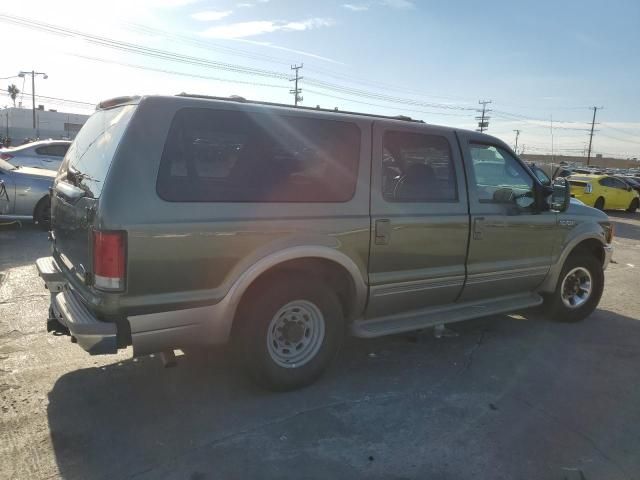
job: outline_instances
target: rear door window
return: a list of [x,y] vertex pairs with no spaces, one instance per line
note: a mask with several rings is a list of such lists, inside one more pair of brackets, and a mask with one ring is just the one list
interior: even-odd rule
[[275,113],[261,113],[191,108],[186,108],[177,112],[172,122],[163,152],[157,184],[158,195],[164,200],[176,202],[346,202],[354,196],[360,151],[361,134],[357,125],[348,122],[292,116]]
[[87,194],[96,198],[100,196],[102,189],[116,149],[135,110],[136,105],[126,105],[119,107],[98,111],[91,116],[84,125],[69,148],[60,172],[66,173],[67,180],[82,188]]
[[382,177],[382,189],[385,200],[395,202],[453,202],[457,201],[456,177],[449,142],[442,136],[396,131],[387,131],[384,135],[383,144]]

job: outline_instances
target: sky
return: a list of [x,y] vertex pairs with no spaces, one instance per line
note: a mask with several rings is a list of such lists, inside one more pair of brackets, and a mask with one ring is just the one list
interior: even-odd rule
[[[291,64],[301,65],[302,105],[393,115],[403,114],[435,124],[474,129],[480,100],[491,100],[488,132],[513,145],[518,130],[519,153],[584,154],[594,106],[598,107],[592,152],[624,158],[640,157],[640,4],[637,0],[516,2],[497,0],[476,1],[398,0],[113,0],[107,2],[22,0],[11,9],[0,4],[0,28],[5,39],[0,71],[2,93],[13,82],[26,94],[17,98],[30,107],[31,79],[7,78],[27,69],[47,73],[48,79],[36,79],[37,103],[64,111],[90,113],[97,101],[120,95],[195,93],[219,96],[239,95],[254,100],[293,103]],[[5,93],[0,96],[0,107],[12,105]]]

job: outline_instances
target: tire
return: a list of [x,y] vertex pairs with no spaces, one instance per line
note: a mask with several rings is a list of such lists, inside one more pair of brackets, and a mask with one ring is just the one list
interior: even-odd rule
[[[604,273],[600,261],[591,253],[585,250],[579,250],[570,254],[563,267],[555,291],[545,299],[544,307],[546,312],[554,321],[571,323],[583,320],[595,310],[601,298],[604,286]],[[570,301],[571,297],[576,301],[576,297],[567,292],[563,296],[563,288],[570,291],[572,283],[577,280],[581,281],[588,277],[592,280],[590,282],[591,288],[589,294],[585,298],[575,302],[578,305],[570,307],[565,303],[565,299]],[[584,297],[584,290],[580,290]]]
[[603,197],[599,197],[594,204],[594,208],[595,208],[602,211],[603,209],[604,211],[605,201]]
[[293,390],[311,384],[321,376],[338,352],[344,338],[345,328],[342,307],[336,293],[321,281],[309,275],[289,274],[270,277],[268,282],[262,282],[250,292],[248,301],[243,303],[238,320],[240,324],[234,335],[234,347],[240,355],[240,360],[254,381],[264,388],[275,391]]
[[633,198],[629,206],[626,211],[630,213],[635,213],[639,206],[639,202],[638,198]]
[[51,226],[51,203],[49,197],[45,197],[40,200],[36,206],[34,213],[34,220],[42,230],[46,231],[50,230]]

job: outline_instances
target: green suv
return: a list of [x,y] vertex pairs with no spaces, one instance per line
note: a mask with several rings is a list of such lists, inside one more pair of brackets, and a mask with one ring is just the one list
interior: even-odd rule
[[486,134],[430,125],[403,117],[395,118],[182,94],[178,96],[123,97],[102,102],[75,139],[61,164],[52,191],[52,256],[37,260],[37,267],[52,295],[48,328],[69,333],[89,353],[111,353],[131,345],[135,356],[161,351],[169,359],[174,349],[230,342],[257,383],[273,389],[292,389],[315,381],[336,354],[346,333],[361,337],[378,337],[545,304],[551,317],[561,321],[580,321],[595,309],[603,292],[603,271],[611,258],[612,227],[605,213],[570,202],[566,183],[543,185],[505,143]]

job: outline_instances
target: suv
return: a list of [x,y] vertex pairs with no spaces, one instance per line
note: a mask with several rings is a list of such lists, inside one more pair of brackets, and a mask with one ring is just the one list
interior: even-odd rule
[[124,97],[101,103],[79,133],[60,167],[52,193],[52,256],[37,260],[38,271],[52,293],[49,328],[70,331],[73,340],[90,353],[111,353],[132,344],[134,356],[158,352],[170,359],[174,349],[230,342],[255,380],[271,389],[292,389],[315,381],[336,354],[346,331],[358,337],[377,337],[546,304],[552,318],[573,323],[593,312],[603,292],[603,271],[611,257],[612,228],[607,215],[590,207],[569,204],[569,190],[563,180],[545,187],[504,142],[485,134],[424,124],[404,117],[395,118],[182,94],[178,96]]

